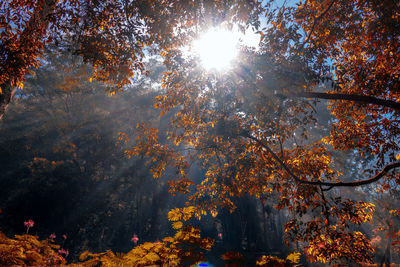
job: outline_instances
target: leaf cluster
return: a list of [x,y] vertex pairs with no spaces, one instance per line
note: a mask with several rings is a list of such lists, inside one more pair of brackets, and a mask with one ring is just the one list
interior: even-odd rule
[[66,260],[56,251],[61,247],[53,243],[53,240],[49,239],[39,241],[36,236],[28,235],[16,235],[14,239],[6,237],[3,233],[0,232],[0,266],[39,266],[62,265],[66,264]]

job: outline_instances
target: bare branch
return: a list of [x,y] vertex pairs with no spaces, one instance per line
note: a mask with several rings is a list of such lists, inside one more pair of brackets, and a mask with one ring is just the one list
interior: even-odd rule
[[321,191],[328,191],[332,189],[333,188],[335,187],[333,186],[331,186],[327,188],[321,188]]
[[247,133],[246,137],[256,142],[268,151],[271,155],[281,166],[290,176],[298,182],[303,184],[307,184],[315,186],[327,186],[329,187],[328,191],[334,187],[354,187],[373,183],[379,180],[387,174],[391,170],[395,168],[400,167],[400,161],[395,162],[388,164],[379,172],[374,176],[368,179],[359,181],[347,182],[334,182],[312,181],[304,180],[295,175],[290,169],[274,152],[266,143],[254,137]]
[[400,103],[395,101],[389,100],[384,99],[371,96],[362,95],[348,94],[333,93],[311,92],[301,92],[299,93],[292,93],[291,95],[298,97],[313,98],[325,99],[338,100],[345,100],[358,102],[363,103],[372,104],[386,107],[394,109],[400,111]]

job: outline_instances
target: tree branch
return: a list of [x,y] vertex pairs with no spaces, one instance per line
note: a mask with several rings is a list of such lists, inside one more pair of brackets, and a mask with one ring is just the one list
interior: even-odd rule
[[246,137],[254,141],[259,144],[268,151],[271,155],[281,166],[292,178],[298,182],[303,184],[307,184],[315,186],[327,186],[331,188],[336,187],[354,187],[373,183],[381,179],[387,173],[392,169],[400,167],[400,161],[395,162],[388,164],[379,172],[374,176],[368,179],[359,181],[347,182],[334,182],[312,181],[304,180],[295,175],[290,169],[274,152],[266,143],[254,137],[247,133]]
[[349,94],[333,93],[311,92],[301,92],[299,93],[291,93],[290,95],[298,97],[313,98],[325,99],[338,100],[342,100],[353,101],[357,102],[377,105],[386,107],[394,109],[400,111],[400,103],[395,101],[389,100],[384,99],[371,96],[361,95]]
[[317,17],[313,20],[313,24],[309,33],[304,41],[301,45],[299,49],[299,51],[303,49],[305,45],[310,39],[315,27],[317,23],[322,17],[326,15],[327,11],[328,12],[335,2],[335,0],[332,0],[332,1],[324,12],[323,12]]
[[[30,19],[22,33],[20,34],[17,45],[16,43],[18,53],[25,53],[26,48],[38,46],[38,48],[34,51],[32,55],[25,55],[22,59],[20,55],[13,55],[7,54],[7,58],[3,64],[7,68],[14,65],[14,73],[25,72],[26,74],[26,69],[31,65],[42,52],[43,40],[45,33],[50,22],[49,15],[53,12],[58,0],[45,0],[40,2],[40,5],[36,7]],[[0,120],[1,120],[8,106],[11,101],[16,90],[15,82],[19,81],[23,78],[23,74],[21,77],[14,77],[12,76],[0,84]],[[39,45],[34,42],[39,42]]]

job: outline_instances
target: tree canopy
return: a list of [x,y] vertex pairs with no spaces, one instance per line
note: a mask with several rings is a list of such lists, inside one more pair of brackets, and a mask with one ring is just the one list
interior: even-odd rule
[[[199,219],[207,213],[217,216],[220,207],[235,210],[235,200],[248,194],[264,202],[278,198],[275,208],[288,210],[293,218],[285,224],[286,242],[298,242],[310,262],[338,262],[344,259],[361,263],[371,261],[373,249],[369,240],[356,226],[372,220],[375,207],[373,203],[341,197],[342,187],[356,187],[372,185],[374,195],[398,187],[400,160],[400,78],[400,1],[362,0],[355,1],[335,0],[298,2],[295,6],[269,1],[159,1],[106,1],[78,0],[64,1],[39,0],[35,1],[6,1],[1,7],[1,59],[0,63],[1,109],[3,114],[16,87],[22,88],[24,77],[40,64],[44,47],[48,45],[72,51],[94,67],[91,78],[107,84],[112,94],[130,83],[135,74],[146,73],[143,62],[146,53],[156,53],[163,57],[167,69],[162,79],[162,89],[153,104],[169,122],[169,129],[163,132],[144,123],[137,124],[140,134],[134,146],[124,152],[129,156],[146,156],[153,177],[158,178],[169,168],[175,168],[175,179],[169,182],[171,193],[188,193],[188,207],[172,211],[170,219],[175,222],[189,206],[194,208],[190,215]],[[196,57],[183,55],[182,48],[208,27],[221,24],[231,27],[237,24],[243,31],[251,26],[261,37],[258,49],[242,47],[237,61],[228,72],[220,73],[202,70]],[[342,162],[351,152],[368,164],[368,168],[358,168],[358,174],[349,177],[346,170],[354,167],[355,161]],[[329,121],[321,121],[314,107],[328,100],[327,107],[332,117]],[[194,165],[201,167],[205,173],[200,183],[190,176],[190,168]],[[184,224],[175,224],[176,228],[181,229]]]
[[8,0],[2,2],[0,8],[1,18],[0,23],[2,30],[0,37],[1,42],[0,81],[1,88],[0,101],[0,114],[3,114],[17,87],[22,88],[25,75],[30,73],[41,64],[44,48],[49,45],[54,45],[59,48],[68,50],[83,57],[84,61],[93,65],[94,69],[92,77],[109,85],[109,91],[115,92],[131,82],[130,78],[136,74],[144,72],[143,59],[145,49],[153,44],[157,46],[158,53],[162,53],[167,58],[172,56],[174,51],[184,43],[193,32],[188,32],[184,29],[205,26],[205,22],[217,23],[225,19],[244,23],[248,21],[248,15],[252,13],[252,21],[256,22],[259,3],[252,1],[169,1],[111,1],[74,0],[68,1],[46,0],[32,0],[26,1]]
[[[354,231],[354,226],[372,220],[374,203],[339,198],[338,187],[354,187],[378,182],[375,189],[379,192],[398,185],[399,176],[395,169],[400,167],[399,156],[399,37],[399,4],[392,1],[333,1],[307,1],[296,6],[276,6],[270,1],[265,7],[266,28],[259,30],[262,37],[259,50],[243,49],[240,60],[231,71],[222,75],[201,72],[194,62],[183,63],[175,60],[172,71],[166,72],[163,81],[165,92],[156,98],[155,106],[164,112],[176,112],[167,135],[171,143],[159,143],[157,130],[139,126],[143,137],[128,154],[144,154],[150,157],[153,176],[158,177],[166,166],[174,165],[177,169],[176,181],[170,183],[172,192],[190,193],[190,202],[197,207],[200,214],[208,211],[215,215],[220,206],[235,209],[234,198],[249,194],[267,202],[271,194],[278,193],[280,198],[275,208],[289,210],[294,218],[285,225],[286,240],[303,243],[305,253],[310,261],[334,262],[346,258],[357,262],[370,261],[372,249],[368,239],[360,232]],[[355,177],[345,177],[339,167],[338,151],[357,151],[359,158],[368,157],[370,165]],[[329,123],[316,121],[311,99],[330,99],[329,110],[334,117]],[[204,179],[196,185],[188,174],[188,167],[195,162],[205,169]],[[319,137],[311,134],[311,127],[328,123],[329,135]]]

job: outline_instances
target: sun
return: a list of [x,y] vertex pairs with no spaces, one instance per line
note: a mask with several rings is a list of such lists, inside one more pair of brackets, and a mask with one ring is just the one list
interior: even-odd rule
[[221,71],[229,68],[238,55],[240,45],[245,45],[249,47],[257,47],[259,42],[259,36],[249,29],[244,33],[241,32],[235,27],[231,30],[221,27],[216,27],[211,29],[200,35],[199,39],[194,41],[192,47],[192,52],[197,56],[198,56],[202,67],[208,70],[212,70]]
[[212,28],[200,36],[198,40],[194,41],[193,45],[194,53],[199,57],[201,65],[206,69],[214,69],[219,71],[225,69],[230,66],[232,62],[236,57],[238,53],[239,34],[232,31],[227,30],[219,28]]

